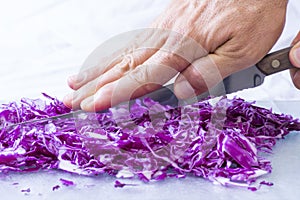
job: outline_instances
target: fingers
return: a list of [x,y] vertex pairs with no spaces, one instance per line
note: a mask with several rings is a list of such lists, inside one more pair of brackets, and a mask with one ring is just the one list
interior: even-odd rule
[[290,54],[290,60],[292,64],[296,67],[300,68],[300,42],[299,42],[291,49]]
[[[295,46],[292,49],[291,48],[290,55],[289,55],[291,63],[296,67],[300,68],[300,31],[294,40],[292,44]],[[300,89],[300,69],[291,69],[290,72],[292,80],[296,88]]]
[[[88,69],[84,69],[79,75],[71,76],[68,80],[68,85],[76,91],[72,94],[66,95],[63,101],[66,106],[75,109],[79,108],[80,102],[84,99],[94,94],[101,87],[118,79],[145,61],[161,48],[165,43],[168,37],[170,31],[161,29],[143,29],[122,34],[109,40],[99,47],[89,56],[86,62],[90,62],[90,60],[96,59],[98,64],[94,67]],[[99,62],[99,57],[102,58]],[[103,54],[108,55],[104,57]],[[114,49],[120,49],[117,51]]]
[[177,74],[179,69],[185,68],[189,64],[184,59],[176,55],[167,52],[159,51],[145,62],[137,67],[133,70],[128,73],[115,81],[107,84],[102,87],[93,95],[83,100],[80,105],[83,110],[89,111],[93,111],[102,110],[107,108],[140,96],[144,95],[153,91],[157,89]]
[[[182,71],[194,60],[208,54],[199,44],[189,37],[184,37],[177,33],[169,33],[167,41],[164,44],[156,53],[136,67],[134,67],[126,73],[122,74],[112,82],[106,82],[97,88],[97,92],[95,94],[83,99],[80,105],[81,109],[88,111],[96,111],[108,108],[122,102],[138,97],[142,96],[159,88],[177,74]],[[114,73],[110,74],[108,70],[102,77],[112,77]],[[113,72],[113,69],[109,70]]]
[[113,39],[109,40],[101,45],[95,50],[90,54],[83,64],[81,69],[79,73],[68,78],[68,84],[72,90],[76,90],[98,77],[110,69],[114,66],[121,62],[125,54],[130,54],[133,50],[132,46],[124,46],[115,43],[121,40],[126,40],[121,38],[117,38],[115,42]]
[[[81,83],[77,83],[77,85],[82,84],[75,92],[66,96],[64,100],[65,105],[74,109],[79,109],[81,101],[90,96],[94,94],[97,90],[105,85],[118,79],[125,75],[129,71],[131,70],[145,61],[158,50],[152,49],[141,49],[143,50],[136,51],[129,54],[125,55],[121,61],[108,69],[106,72],[102,73],[97,68],[93,68],[89,69],[84,72],[80,76],[86,77]],[[86,79],[89,81],[85,84]]]
[[[210,54],[207,56],[199,59],[194,62],[189,66],[179,75],[175,81],[174,91],[176,96],[181,99],[186,99],[191,97],[196,96],[206,91],[214,86],[218,83],[222,81],[225,77],[239,70],[241,70],[243,65],[237,65],[234,59],[227,57],[214,54]],[[244,68],[248,67],[245,64]]]
[[72,89],[76,90],[98,77],[119,63],[123,61],[124,57],[138,50],[143,49],[159,49],[162,45],[166,39],[166,34],[163,32],[156,33],[153,29],[145,29],[143,30],[138,30],[124,33],[116,36],[108,40],[101,45],[92,52],[86,60],[83,65],[83,69],[77,75],[71,76],[68,80],[68,84]]
[[[143,95],[151,92],[159,88],[162,84],[161,82],[167,78],[165,77],[173,77],[176,73],[173,68],[167,67],[169,71],[165,69],[164,70],[160,69],[163,67],[153,66],[149,66],[141,65],[131,72],[119,79],[113,82],[107,84],[101,88],[93,95],[83,100],[80,105],[83,110],[90,111],[96,111],[105,109],[118,104]],[[164,74],[164,77],[160,76],[160,72]],[[153,81],[144,81],[147,80],[152,80]]]
[[290,52],[290,60],[293,65],[300,68],[300,31],[294,40],[293,39],[292,45],[294,45]]
[[76,91],[64,97],[64,104],[69,107],[75,109],[80,108],[89,111],[96,111],[104,109],[123,101],[128,101],[129,99],[144,95],[160,87],[179,72],[186,68],[192,61],[207,54],[207,52],[195,41],[191,38],[182,35],[178,33],[157,29],[153,32],[147,32],[140,38],[141,42],[132,51],[121,58],[117,58],[104,69],[99,70],[97,67],[86,70],[79,78],[71,78],[69,85]]
[[97,65],[97,66],[86,69],[83,71],[75,75],[70,76],[67,80],[67,82],[70,88],[74,90],[76,90],[83,86],[84,85],[98,77],[98,76],[102,74],[113,66],[117,64],[122,59],[118,58],[113,60],[113,59],[114,58],[110,59],[106,58],[108,59],[103,59],[103,62],[111,61],[111,63],[105,63],[107,64],[102,63],[102,65],[103,67]]

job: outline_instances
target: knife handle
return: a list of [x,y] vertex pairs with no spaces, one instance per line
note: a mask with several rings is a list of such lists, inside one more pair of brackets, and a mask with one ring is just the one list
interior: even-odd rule
[[260,61],[256,65],[259,70],[266,75],[270,75],[287,69],[294,68],[289,59],[289,53],[292,47],[287,47],[289,48],[282,49],[278,51],[271,53],[267,55]]

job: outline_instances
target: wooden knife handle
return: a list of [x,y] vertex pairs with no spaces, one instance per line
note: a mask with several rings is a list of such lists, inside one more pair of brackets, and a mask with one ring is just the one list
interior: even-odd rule
[[294,68],[289,59],[289,53],[292,47],[287,47],[289,48],[282,49],[278,51],[271,53],[265,56],[262,60],[257,63],[257,68],[261,70],[261,72],[265,74],[266,75],[270,75],[287,69]]

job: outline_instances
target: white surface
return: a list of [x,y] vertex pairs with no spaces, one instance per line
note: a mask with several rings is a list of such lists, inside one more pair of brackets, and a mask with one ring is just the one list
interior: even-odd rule
[[[0,0],[0,93],[0,102],[5,102],[26,97],[37,98],[42,91],[61,98],[70,91],[66,85],[66,76],[77,72],[87,56],[99,45],[108,38],[120,33],[138,28],[147,27],[151,20],[161,12],[169,1],[159,0],[128,0],[124,1],[112,0],[108,1],[100,0],[81,1],[77,0],[47,0],[43,1],[35,0],[16,0],[8,1]],[[300,199],[300,174],[298,170],[300,163],[300,137],[297,133],[290,135],[276,146],[274,154],[269,156],[272,161],[274,169],[272,175],[262,178],[275,183],[274,187],[264,187],[259,191],[254,193],[246,190],[227,188],[216,186],[199,178],[191,178],[180,180],[170,179],[164,182],[117,189],[113,187],[115,179],[110,177],[100,177],[92,178],[76,176],[61,172],[0,175],[0,189],[1,199],[105,199],[241,199]],[[300,113],[300,92],[293,87],[287,72],[268,78],[263,86],[253,91],[244,91],[239,94],[246,99],[267,100],[262,104],[267,107],[271,107],[278,112],[291,113],[299,117]],[[300,0],[290,0],[286,27],[282,36],[274,48],[275,49],[289,45],[293,38],[300,29]],[[52,187],[60,183],[58,178],[64,178],[72,180],[76,183],[76,187],[62,187],[56,191],[52,191]],[[27,195],[19,190],[31,188],[31,192]],[[20,185],[11,185],[16,181]]]

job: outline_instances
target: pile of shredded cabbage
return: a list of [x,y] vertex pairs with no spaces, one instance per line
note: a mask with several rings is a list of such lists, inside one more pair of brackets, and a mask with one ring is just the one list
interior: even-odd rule
[[[128,106],[122,106],[111,108],[107,113],[85,113],[65,119],[50,120],[46,122],[25,124],[14,126],[9,125],[30,120],[54,116],[72,111],[65,107],[62,102],[43,93],[46,100],[38,99],[23,99],[19,102],[0,105],[0,173],[13,171],[24,172],[35,171],[43,169],[58,169],[84,175],[96,175],[105,173],[121,178],[130,178],[137,177],[145,182],[165,179],[170,176],[180,178],[189,175],[195,175],[225,186],[237,186],[246,187],[252,190],[258,189],[254,185],[258,177],[271,172],[271,162],[262,156],[266,152],[270,153],[277,139],[284,138],[290,131],[300,131],[300,121],[284,114],[275,114],[270,110],[258,107],[250,103],[238,98],[231,99],[223,98],[213,105],[209,100],[177,108],[162,105],[149,99],[139,100],[128,110]],[[260,184],[273,185],[261,180]]]

